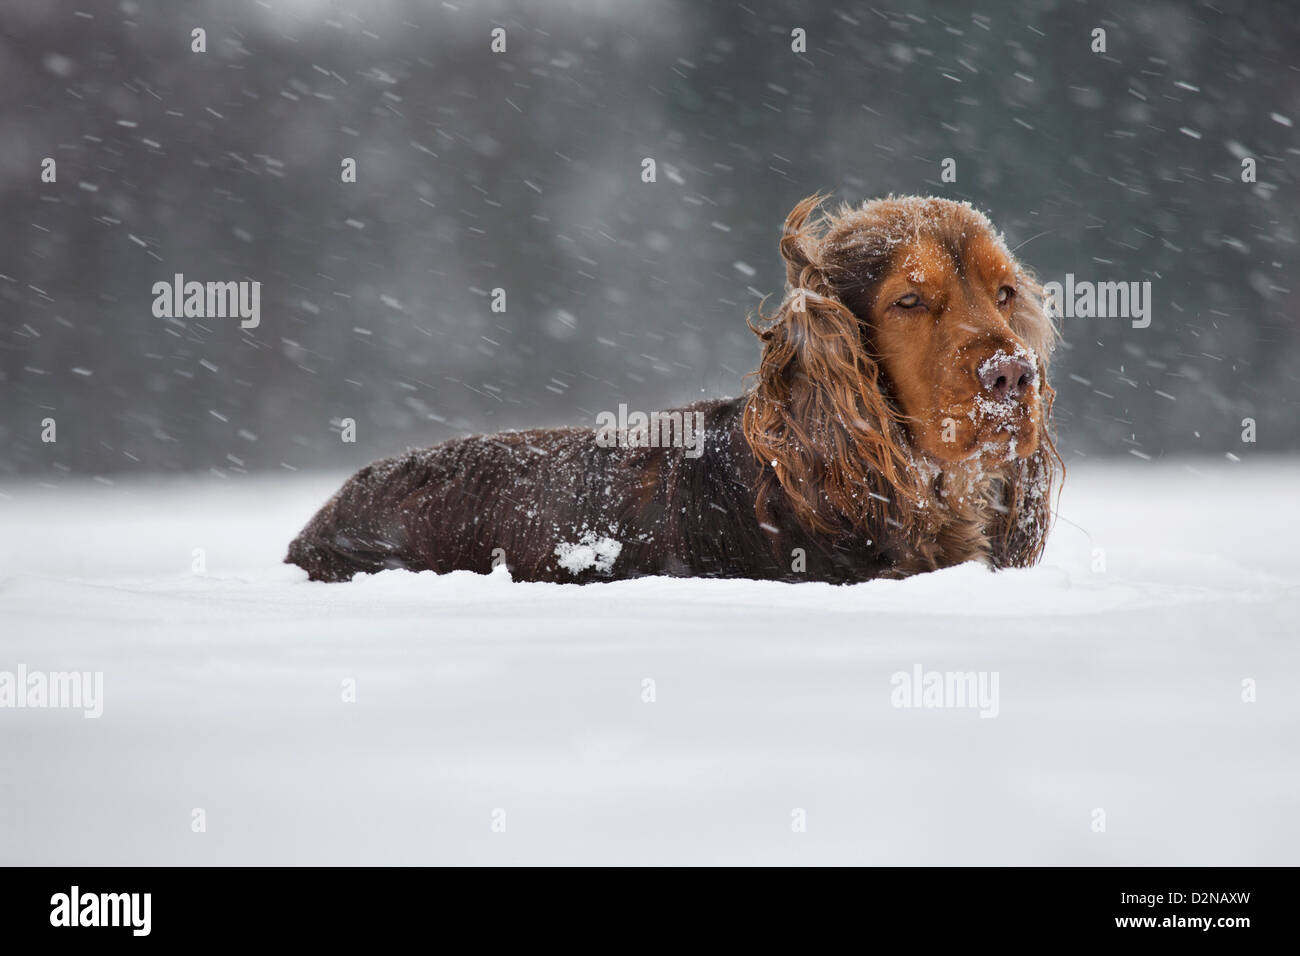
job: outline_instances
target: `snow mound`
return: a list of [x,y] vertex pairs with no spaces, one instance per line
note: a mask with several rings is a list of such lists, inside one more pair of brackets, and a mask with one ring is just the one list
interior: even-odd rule
[[577,543],[561,543],[556,545],[554,552],[559,559],[559,565],[572,574],[577,575],[586,570],[593,570],[603,574],[612,571],[614,564],[622,550],[622,543],[610,537],[597,537],[593,532],[587,531]]

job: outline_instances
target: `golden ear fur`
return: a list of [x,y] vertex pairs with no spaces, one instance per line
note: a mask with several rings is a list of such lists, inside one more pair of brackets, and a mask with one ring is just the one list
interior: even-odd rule
[[788,288],[779,310],[766,327],[753,329],[763,342],[756,386],[744,411],[743,430],[757,457],[766,465],[764,483],[777,480],[802,523],[810,529],[823,532],[844,531],[846,521],[857,528],[882,526],[887,521],[909,528],[911,513],[922,497],[922,487],[906,449],[898,415],[884,394],[877,365],[865,350],[860,320],[836,295],[821,269],[819,251],[825,220],[812,218],[823,198],[815,195],[800,202],[786,219],[780,250],[786,265]]

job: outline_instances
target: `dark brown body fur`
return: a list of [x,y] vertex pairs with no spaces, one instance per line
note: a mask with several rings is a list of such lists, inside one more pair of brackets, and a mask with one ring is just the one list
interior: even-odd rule
[[[502,556],[515,579],[567,582],[663,575],[853,582],[890,574],[903,556],[899,543],[807,534],[777,501],[764,528],[755,513],[759,468],[740,430],[741,398],[690,405],[705,413],[705,453],[688,459],[679,448],[601,448],[590,428],[540,430],[471,437],[377,462],[362,469],[324,506],[291,544],[287,560],[306,569],[313,580],[337,581],[389,568],[446,572],[460,569],[488,573]],[[619,541],[623,546],[609,574],[590,569],[575,575],[560,567],[556,544],[579,541],[586,531]],[[796,571],[795,548],[804,548],[806,571]]]

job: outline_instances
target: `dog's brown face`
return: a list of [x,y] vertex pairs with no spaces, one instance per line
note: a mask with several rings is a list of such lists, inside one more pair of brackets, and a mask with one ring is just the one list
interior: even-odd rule
[[841,217],[821,244],[823,267],[838,294],[864,325],[864,346],[878,364],[884,384],[905,422],[913,448],[942,463],[982,459],[992,462],[1028,458],[1038,450],[1042,420],[1041,364],[1033,346],[1016,329],[1050,329],[1042,315],[1038,286],[1022,272],[985,217],[966,205],[937,198],[879,199]]
[[[997,566],[1027,566],[1039,559],[1050,522],[1050,497],[1057,460],[1050,425],[1054,393],[1048,381],[1056,329],[1043,307],[1042,288],[1014,258],[988,219],[968,204],[932,197],[889,197],[825,212],[815,195],[802,200],[786,218],[779,247],[786,269],[786,293],[767,326],[755,329],[764,346],[754,389],[746,402],[742,421],[745,439],[763,468],[758,510],[770,499],[786,503],[806,528],[839,533],[847,523],[873,539],[882,527],[913,528],[918,554],[961,540],[960,548],[984,546],[965,533],[981,521]],[[956,513],[962,517],[945,545],[935,524]]]
[[961,245],[925,235],[898,249],[877,291],[870,319],[872,345],[918,449],[943,462],[983,457],[1001,459],[1029,457],[1037,449],[1040,418],[1037,357],[1009,324],[1019,295],[1017,270],[998,242],[982,231],[967,235]]

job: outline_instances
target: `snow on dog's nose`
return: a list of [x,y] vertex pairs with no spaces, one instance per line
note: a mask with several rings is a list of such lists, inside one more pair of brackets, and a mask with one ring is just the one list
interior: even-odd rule
[[1013,401],[1017,400],[1035,384],[1036,374],[1034,366],[1025,358],[1000,351],[979,365],[977,375],[987,395],[996,402]]

